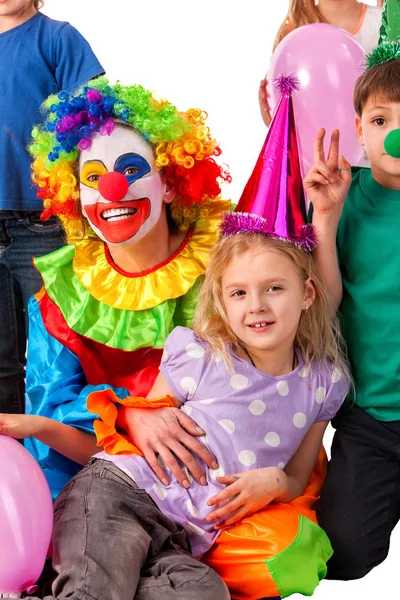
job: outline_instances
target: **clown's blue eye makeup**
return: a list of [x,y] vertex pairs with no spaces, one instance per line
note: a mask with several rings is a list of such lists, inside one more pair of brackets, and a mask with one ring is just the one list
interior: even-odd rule
[[119,157],[115,163],[114,170],[122,174],[127,178],[129,185],[130,185],[135,181],[139,179],[151,171],[151,168],[148,162],[141,156],[135,153],[128,153]]

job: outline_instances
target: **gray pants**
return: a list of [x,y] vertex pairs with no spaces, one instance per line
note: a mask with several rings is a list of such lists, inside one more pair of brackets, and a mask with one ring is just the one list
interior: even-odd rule
[[53,584],[53,596],[47,596],[45,600],[52,598],[74,600],[225,600],[230,598],[227,587],[217,574],[190,554],[185,530],[165,517],[145,491],[138,488],[131,478],[110,462],[102,460],[94,460],[71,480],[58,497],[54,507],[53,554],[53,566],[58,575]]

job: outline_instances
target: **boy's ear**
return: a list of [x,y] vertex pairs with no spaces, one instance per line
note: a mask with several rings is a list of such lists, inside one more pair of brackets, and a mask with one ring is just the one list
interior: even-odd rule
[[359,142],[361,146],[365,145],[363,133],[360,116],[356,114],[355,119],[356,135]]

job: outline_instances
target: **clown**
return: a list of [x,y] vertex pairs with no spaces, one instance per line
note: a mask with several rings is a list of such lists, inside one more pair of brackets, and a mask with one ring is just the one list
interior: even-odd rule
[[[43,127],[34,129],[31,152],[34,157],[33,177],[45,206],[43,219],[55,214],[61,219],[70,243],[59,251],[34,261],[43,278],[43,289],[30,303],[30,334],[28,355],[27,390],[31,413],[55,419],[65,425],[71,425],[81,431],[89,457],[93,449],[93,416],[88,413],[86,403],[89,393],[111,388],[128,395],[146,396],[157,374],[165,339],[175,325],[190,325],[209,252],[215,241],[221,213],[229,206],[220,199],[219,181],[230,178],[214,160],[221,153],[204,122],[205,113],[192,109],[183,114],[165,100],[160,102],[141,86],[110,86],[105,79],[98,79],[72,96],[63,92],[46,102],[47,117]],[[62,444],[62,435],[53,444],[40,435],[26,443],[45,471],[54,498],[85,461],[85,456]]]

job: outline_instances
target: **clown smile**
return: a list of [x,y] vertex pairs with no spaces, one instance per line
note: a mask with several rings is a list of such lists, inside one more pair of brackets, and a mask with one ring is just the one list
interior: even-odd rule
[[137,212],[137,208],[121,208],[119,209],[110,209],[105,211],[101,214],[101,218],[109,222],[113,222],[122,220],[131,217],[129,216],[134,216]]
[[113,243],[120,243],[128,240],[136,234],[148,218],[151,211],[151,203],[148,197],[139,199],[114,202],[99,202],[93,205],[88,205],[84,208],[91,223],[100,230],[108,242]]

